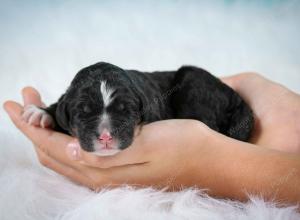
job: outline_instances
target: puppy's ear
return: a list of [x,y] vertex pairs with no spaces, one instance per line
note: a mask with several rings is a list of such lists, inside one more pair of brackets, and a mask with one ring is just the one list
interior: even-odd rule
[[143,89],[138,86],[136,86],[138,95],[137,96],[139,100],[140,121],[141,123],[146,122],[151,122],[159,120],[161,120],[162,117],[160,113],[160,108],[158,107],[162,105],[160,98],[155,98],[154,94],[151,93],[151,91],[148,91],[148,97],[143,90]]
[[[133,70],[128,70],[123,73],[123,76],[125,76],[125,84],[130,85],[127,87],[130,87],[133,93],[138,100],[139,104],[139,115],[140,123],[145,122],[151,122],[159,120],[161,120],[160,110],[160,106],[162,106],[161,100],[155,98],[155,93],[156,95],[157,91],[155,91],[149,85],[145,84],[142,77],[138,77],[138,75],[143,73]],[[130,71],[132,74],[128,75]]]
[[56,116],[57,123],[58,123],[61,128],[69,132],[70,134],[70,117],[69,104],[70,104],[66,99],[65,95],[66,94],[62,95],[57,103]]
[[148,102],[147,98],[142,90],[139,86],[133,84],[132,83],[130,87],[133,94],[132,100],[135,103],[137,112],[135,112],[135,115],[138,121],[136,122],[139,124],[144,121],[145,121],[145,113],[147,113],[146,106],[148,106]]
[[144,94],[143,92],[139,92],[138,97],[137,95],[139,102],[139,110],[140,122],[143,122],[148,121],[148,111],[149,103],[147,98]]

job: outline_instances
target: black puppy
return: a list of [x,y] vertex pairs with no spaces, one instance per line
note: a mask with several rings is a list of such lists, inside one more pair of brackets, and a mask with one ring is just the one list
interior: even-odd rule
[[103,155],[112,154],[129,146],[133,140],[134,130],[137,125],[165,119],[195,119],[203,122],[211,128],[219,132],[245,142],[250,136],[254,121],[251,109],[236,92],[205,70],[192,66],[184,66],[176,71],[153,72],[149,73],[132,70],[124,70],[112,64],[101,62],[85,68],[78,72],[67,90],[56,103],[45,109],[29,106],[25,109],[23,116],[29,123],[43,127],[52,127],[56,130],[78,137],[83,149],[90,152],[97,152]]

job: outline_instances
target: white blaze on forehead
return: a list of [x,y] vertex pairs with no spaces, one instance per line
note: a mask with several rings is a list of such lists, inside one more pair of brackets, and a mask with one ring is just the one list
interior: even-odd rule
[[104,112],[101,118],[101,123],[109,125],[109,117],[107,113],[105,112]]
[[102,115],[101,114],[100,123],[98,126],[99,135],[101,135],[101,133],[102,133],[104,129],[106,129],[110,131],[111,127],[110,118],[108,114],[106,114],[108,113],[104,111]]
[[111,96],[114,91],[115,90],[113,90],[107,86],[107,85],[106,81],[102,81],[100,85],[100,89],[102,96],[104,104],[104,107],[108,106],[112,100],[112,97]]

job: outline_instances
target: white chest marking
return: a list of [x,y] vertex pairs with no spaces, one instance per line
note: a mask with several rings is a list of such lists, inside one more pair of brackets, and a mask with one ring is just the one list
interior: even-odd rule
[[100,89],[102,96],[104,104],[104,107],[107,107],[110,103],[112,101],[112,97],[111,96],[114,91],[115,90],[113,90],[107,86],[106,81],[102,81],[100,85]]

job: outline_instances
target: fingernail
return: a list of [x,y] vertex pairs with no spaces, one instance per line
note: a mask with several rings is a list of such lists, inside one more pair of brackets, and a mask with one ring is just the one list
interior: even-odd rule
[[78,144],[72,142],[69,144],[68,145],[66,149],[68,157],[73,160],[79,160],[80,158],[80,148]]

